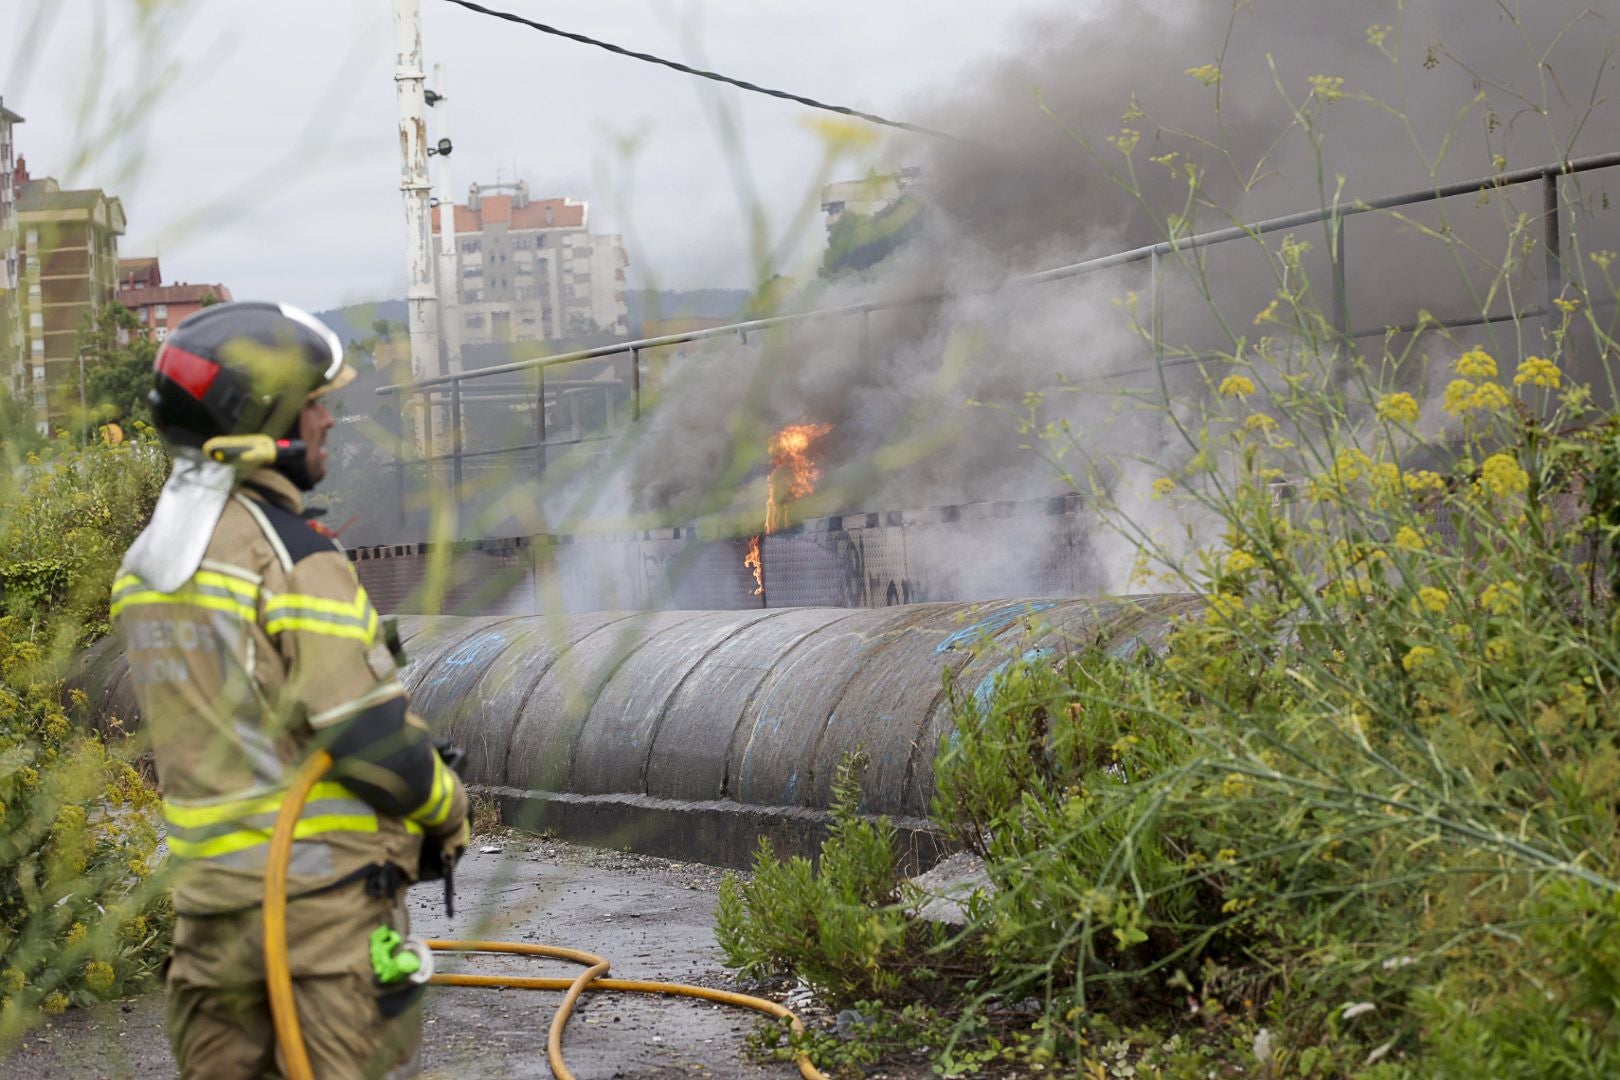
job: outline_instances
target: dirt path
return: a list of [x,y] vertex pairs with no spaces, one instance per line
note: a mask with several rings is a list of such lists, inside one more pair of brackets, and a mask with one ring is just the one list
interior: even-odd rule
[[[424,937],[483,938],[561,944],[601,954],[613,961],[613,975],[732,987],[712,938],[713,914],[721,872],[709,867],[591,849],[520,835],[479,841],[500,850],[470,852],[457,875],[458,902],[455,920],[446,919],[436,884],[415,887],[410,904],[417,934]],[[752,1064],[742,1053],[743,1037],[755,1026],[754,1014],[693,1001],[605,994],[583,999],[565,1039],[567,1059],[580,1080],[650,1080],[655,1077],[782,1078],[798,1076],[794,1066]],[[545,1034],[558,994],[438,987],[429,990],[422,1064],[425,1076],[448,1078],[547,1077]],[[161,1000],[156,995],[130,1002],[68,1012],[28,1038],[0,1067],[0,1077],[32,1080],[58,1076],[109,1078],[173,1076],[175,1070],[162,1029]],[[487,957],[446,963],[441,970],[573,975],[577,969],[567,964]]]

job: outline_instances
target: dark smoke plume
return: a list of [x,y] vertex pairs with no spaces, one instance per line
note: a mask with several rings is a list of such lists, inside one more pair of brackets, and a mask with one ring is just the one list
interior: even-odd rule
[[[1030,25],[1015,59],[965,74],[917,114],[922,122],[963,134],[968,144],[914,143],[893,147],[892,158],[922,164],[923,235],[860,277],[801,292],[794,304],[814,308],[865,299],[947,293],[948,301],[871,317],[864,349],[856,322],[804,327],[749,344],[707,348],[668,369],[664,398],[643,425],[626,474],[630,509],[687,520],[707,509],[741,449],[761,448],[772,429],[807,418],[835,425],[818,449],[829,483],[816,512],[864,511],[1051,494],[1061,486],[1014,424],[1027,392],[1152,366],[1152,350],[1131,332],[1116,299],[1150,290],[1144,266],[1045,285],[989,292],[1009,276],[1160,240],[1170,214],[1188,213],[1187,232],[1441,183],[1620,148],[1613,65],[1617,26],[1612,2],[1431,0],[1345,4],[1210,1],[1101,4]],[[1506,231],[1518,212],[1539,216],[1541,191],[1534,186],[1407,211],[1407,221],[1365,215],[1347,228],[1350,317],[1355,328],[1407,324],[1424,308],[1441,315],[1471,312],[1505,255]],[[1156,413],[1133,406],[1120,390],[1157,385],[1141,373],[1083,392],[1047,396],[1039,421],[1067,421],[1097,453],[1173,460],[1184,454]],[[1246,242],[1206,254],[1215,308],[1244,330],[1276,290],[1263,251]],[[1231,347],[1187,274],[1172,270],[1161,285],[1167,338],[1185,346]],[[1585,251],[1599,248],[1617,232],[1605,172],[1563,181]],[[1107,175],[1126,161],[1108,139],[1128,128],[1138,133],[1132,161],[1143,192],[1139,200]],[[1208,378],[1194,366],[1178,370],[1169,383],[1172,400],[1196,400]],[[1536,307],[1540,260],[1526,257],[1511,282]],[[1326,237],[1320,225],[1299,234],[1314,245],[1312,280],[1326,283]],[[1322,165],[1292,111],[1303,106],[1317,118]],[[746,513],[764,487],[752,482],[719,502]],[[1202,170],[1202,198],[1187,206],[1186,163]],[[1443,224],[1465,243],[1449,247],[1422,234]],[[1362,93],[1378,96],[1391,111],[1356,99]]]

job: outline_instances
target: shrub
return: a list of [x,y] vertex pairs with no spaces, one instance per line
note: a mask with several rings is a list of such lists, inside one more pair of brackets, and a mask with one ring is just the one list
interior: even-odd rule
[[816,868],[802,856],[779,861],[767,837],[761,839],[749,881],[728,874],[721,885],[715,933],[727,965],[752,978],[791,974],[805,981],[820,997],[837,1007],[869,1000],[907,1000],[939,993],[942,976],[936,965],[947,959],[930,953],[944,941],[943,931],[909,917],[901,889],[893,827],[886,819],[868,820],[858,813],[860,776],[867,762],[860,752],[841,760],[835,779],[833,819]]
[[129,441],[115,446],[101,440],[81,448],[59,439],[27,458],[0,488],[0,762],[0,1046],[9,1045],[42,1016],[69,1006],[125,995],[148,986],[167,947],[169,920],[165,890],[156,875],[157,795],[131,764],[132,746],[106,743],[71,720],[64,707],[61,674],[74,648],[105,631],[107,599],[120,556],[149,517],[167,463],[150,435],[138,429]]

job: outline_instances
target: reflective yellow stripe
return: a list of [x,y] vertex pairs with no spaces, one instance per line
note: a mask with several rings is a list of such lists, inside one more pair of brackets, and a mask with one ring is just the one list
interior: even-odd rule
[[438,828],[447,818],[453,802],[454,780],[438,753],[434,752],[434,776],[431,793],[422,805],[408,815],[409,819],[417,821],[427,828]]
[[[169,847],[172,854],[180,858],[201,859],[231,854],[269,841],[271,829],[244,829],[202,841],[192,842],[169,837]],[[380,827],[376,814],[359,815],[324,815],[299,820],[294,827],[294,839],[308,839],[318,835],[337,832],[376,833]]]
[[286,608],[293,607],[338,615],[346,615],[357,619],[363,618],[370,606],[369,599],[363,587],[358,587],[354,601],[342,601],[305,594],[286,593],[277,595],[266,603],[267,614]]
[[229,613],[250,621],[256,618],[256,608],[227,598],[191,592],[163,593],[155,591],[130,592],[113,601],[109,610],[110,616],[115,617],[130,606],[148,604],[162,604],[197,607]]
[[257,617],[256,607],[259,591],[254,583],[227,574],[199,569],[180,589],[169,594],[149,588],[138,575],[126,574],[116,580],[113,585],[109,615],[115,617],[131,605],[162,604],[197,607],[229,613],[250,621]]
[[374,632],[372,628],[329,622],[317,619],[287,617],[268,621],[265,626],[266,633],[273,635],[289,630],[306,632],[347,639],[355,640],[368,645],[372,643]]
[[224,574],[205,570],[198,570],[191,580],[200,585],[207,585],[226,589],[249,601],[256,601],[259,591],[257,586],[251,582]]
[[[172,825],[181,828],[195,828],[227,822],[259,814],[275,813],[279,808],[284,794],[278,791],[248,799],[241,799],[188,805],[165,799],[163,805],[165,819]],[[339,782],[328,781],[315,784],[307,799],[311,802],[326,799],[356,797]]]
[[270,599],[265,605],[266,633],[275,634],[288,630],[301,631],[354,640],[369,645],[375,642],[380,620],[363,587],[358,587],[353,601],[341,601],[305,594],[281,594]]

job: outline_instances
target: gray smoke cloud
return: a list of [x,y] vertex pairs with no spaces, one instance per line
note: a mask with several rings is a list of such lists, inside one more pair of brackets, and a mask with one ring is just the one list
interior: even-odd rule
[[[969,73],[914,114],[920,121],[963,134],[967,144],[910,141],[892,155],[922,164],[923,235],[860,277],[804,290],[793,300],[800,308],[943,292],[947,301],[870,318],[864,350],[858,320],[801,327],[758,341],[700,349],[667,371],[664,399],[645,422],[626,477],[630,508],[686,518],[709,506],[740,454],[758,456],[772,429],[807,419],[834,425],[816,449],[828,490],[815,512],[861,511],[1052,494],[1062,487],[1014,424],[1026,392],[1152,366],[1152,352],[1130,329],[1115,300],[1151,289],[1144,266],[1026,288],[996,290],[1010,276],[1159,240],[1168,214],[1188,214],[1192,232],[1319,206],[1324,199],[1371,197],[1617,148],[1620,126],[1610,92],[1617,26],[1609,2],[1442,0],[1325,5],[1269,0],[1109,5],[1031,26],[1015,58]],[[1540,188],[1529,186],[1482,201],[1472,196],[1406,212],[1406,221],[1367,214],[1349,224],[1346,245],[1352,325],[1365,328],[1412,323],[1421,307],[1445,316],[1475,310],[1503,257],[1508,224],[1519,214],[1540,215]],[[1159,414],[1134,406],[1119,390],[1156,384],[1140,373],[1084,392],[1048,394],[1039,419],[1066,422],[1100,453],[1173,462],[1186,452]],[[1214,307],[1242,331],[1276,291],[1264,254],[1245,242],[1206,253]],[[1227,348],[1228,342],[1188,274],[1171,269],[1160,288],[1168,340]],[[1615,230],[1605,172],[1564,180],[1566,198],[1580,200],[1582,239],[1589,249]],[[1128,126],[1140,133],[1133,160],[1143,197],[1130,194],[1106,174],[1126,161],[1106,140]],[[1345,97],[1309,103],[1320,137],[1322,165],[1294,114],[1320,75]],[[1527,257],[1509,282],[1525,308],[1539,305],[1539,260]],[[1326,237],[1319,225],[1299,230],[1317,249],[1306,265],[1320,288],[1327,287]],[[1205,377],[1188,367],[1170,377],[1171,399],[1197,400]],[[1195,162],[1204,176],[1200,200],[1188,206],[1184,163]],[[764,490],[757,482],[720,502],[745,512]],[[1458,242],[1444,245],[1421,231],[1445,221]],[[1218,83],[1185,72],[1218,63]],[[1403,115],[1355,99],[1372,93]]]
[[[831,424],[812,452],[823,473],[819,494],[792,509],[796,518],[1066,494],[1068,487],[1020,428],[1030,391],[1044,391],[1034,421],[1069,425],[1126,512],[1166,528],[1187,526],[1144,495],[1149,482],[1191,454],[1169,417],[1192,421],[1226,365],[1184,363],[1156,376],[1154,349],[1132,330],[1120,300],[1134,293],[1143,318],[1154,288],[1147,263],[1045,284],[1008,288],[1012,277],[1162,240],[1167,219],[1182,214],[1182,234],[1546,163],[1620,148],[1620,116],[1613,98],[1618,0],[1408,0],[1329,5],[1292,0],[1115,2],[1030,24],[1019,48],[896,111],[965,137],[961,144],[902,137],[884,149],[883,160],[920,166],[921,223],[915,236],[873,268],[825,282],[802,270],[783,312],[928,295],[944,299],[852,319],[821,321],[649,355],[648,409],[627,435],[578,468],[556,451],[537,509],[529,484],[498,483],[492,500],[506,510],[463,523],[464,536],[584,531],[699,522],[740,536],[760,530],[770,434],[791,422]],[[1415,323],[1421,308],[1445,318],[1477,313],[1489,295],[1493,311],[1544,304],[1538,184],[1350,220],[1345,237],[1350,325],[1360,330]],[[1259,335],[1253,318],[1275,296],[1277,234],[1263,248],[1247,241],[1201,251],[1202,279],[1169,257],[1157,289],[1166,340],[1201,355],[1231,348],[1230,334]],[[1620,248],[1610,171],[1563,179],[1568,249]],[[1413,353],[1428,360],[1396,376],[1424,398],[1446,383],[1445,362],[1475,341],[1511,354],[1514,334],[1541,335],[1533,321],[1421,337]],[[1100,589],[1122,589],[1134,552],[1129,543],[1101,535],[1088,539]],[[1303,264],[1327,310],[1327,236],[1319,224],[1295,231],[1314,248]],[[1137,132],[1132,161],[1140,197],[1115,182],[1127,159],[1108,141],[1126,127]],[[1577,374],[1602,386],[1603,366],[1588,341]],[[1187,164],[1200,169],[1199,197],[1188,202]],[[1528,246],[1507,246],[1522,213]],[[1359,339],[1364,355],[1378,356],[1381,335]],[[1343,96],[1307,100],[1314,85]]]

